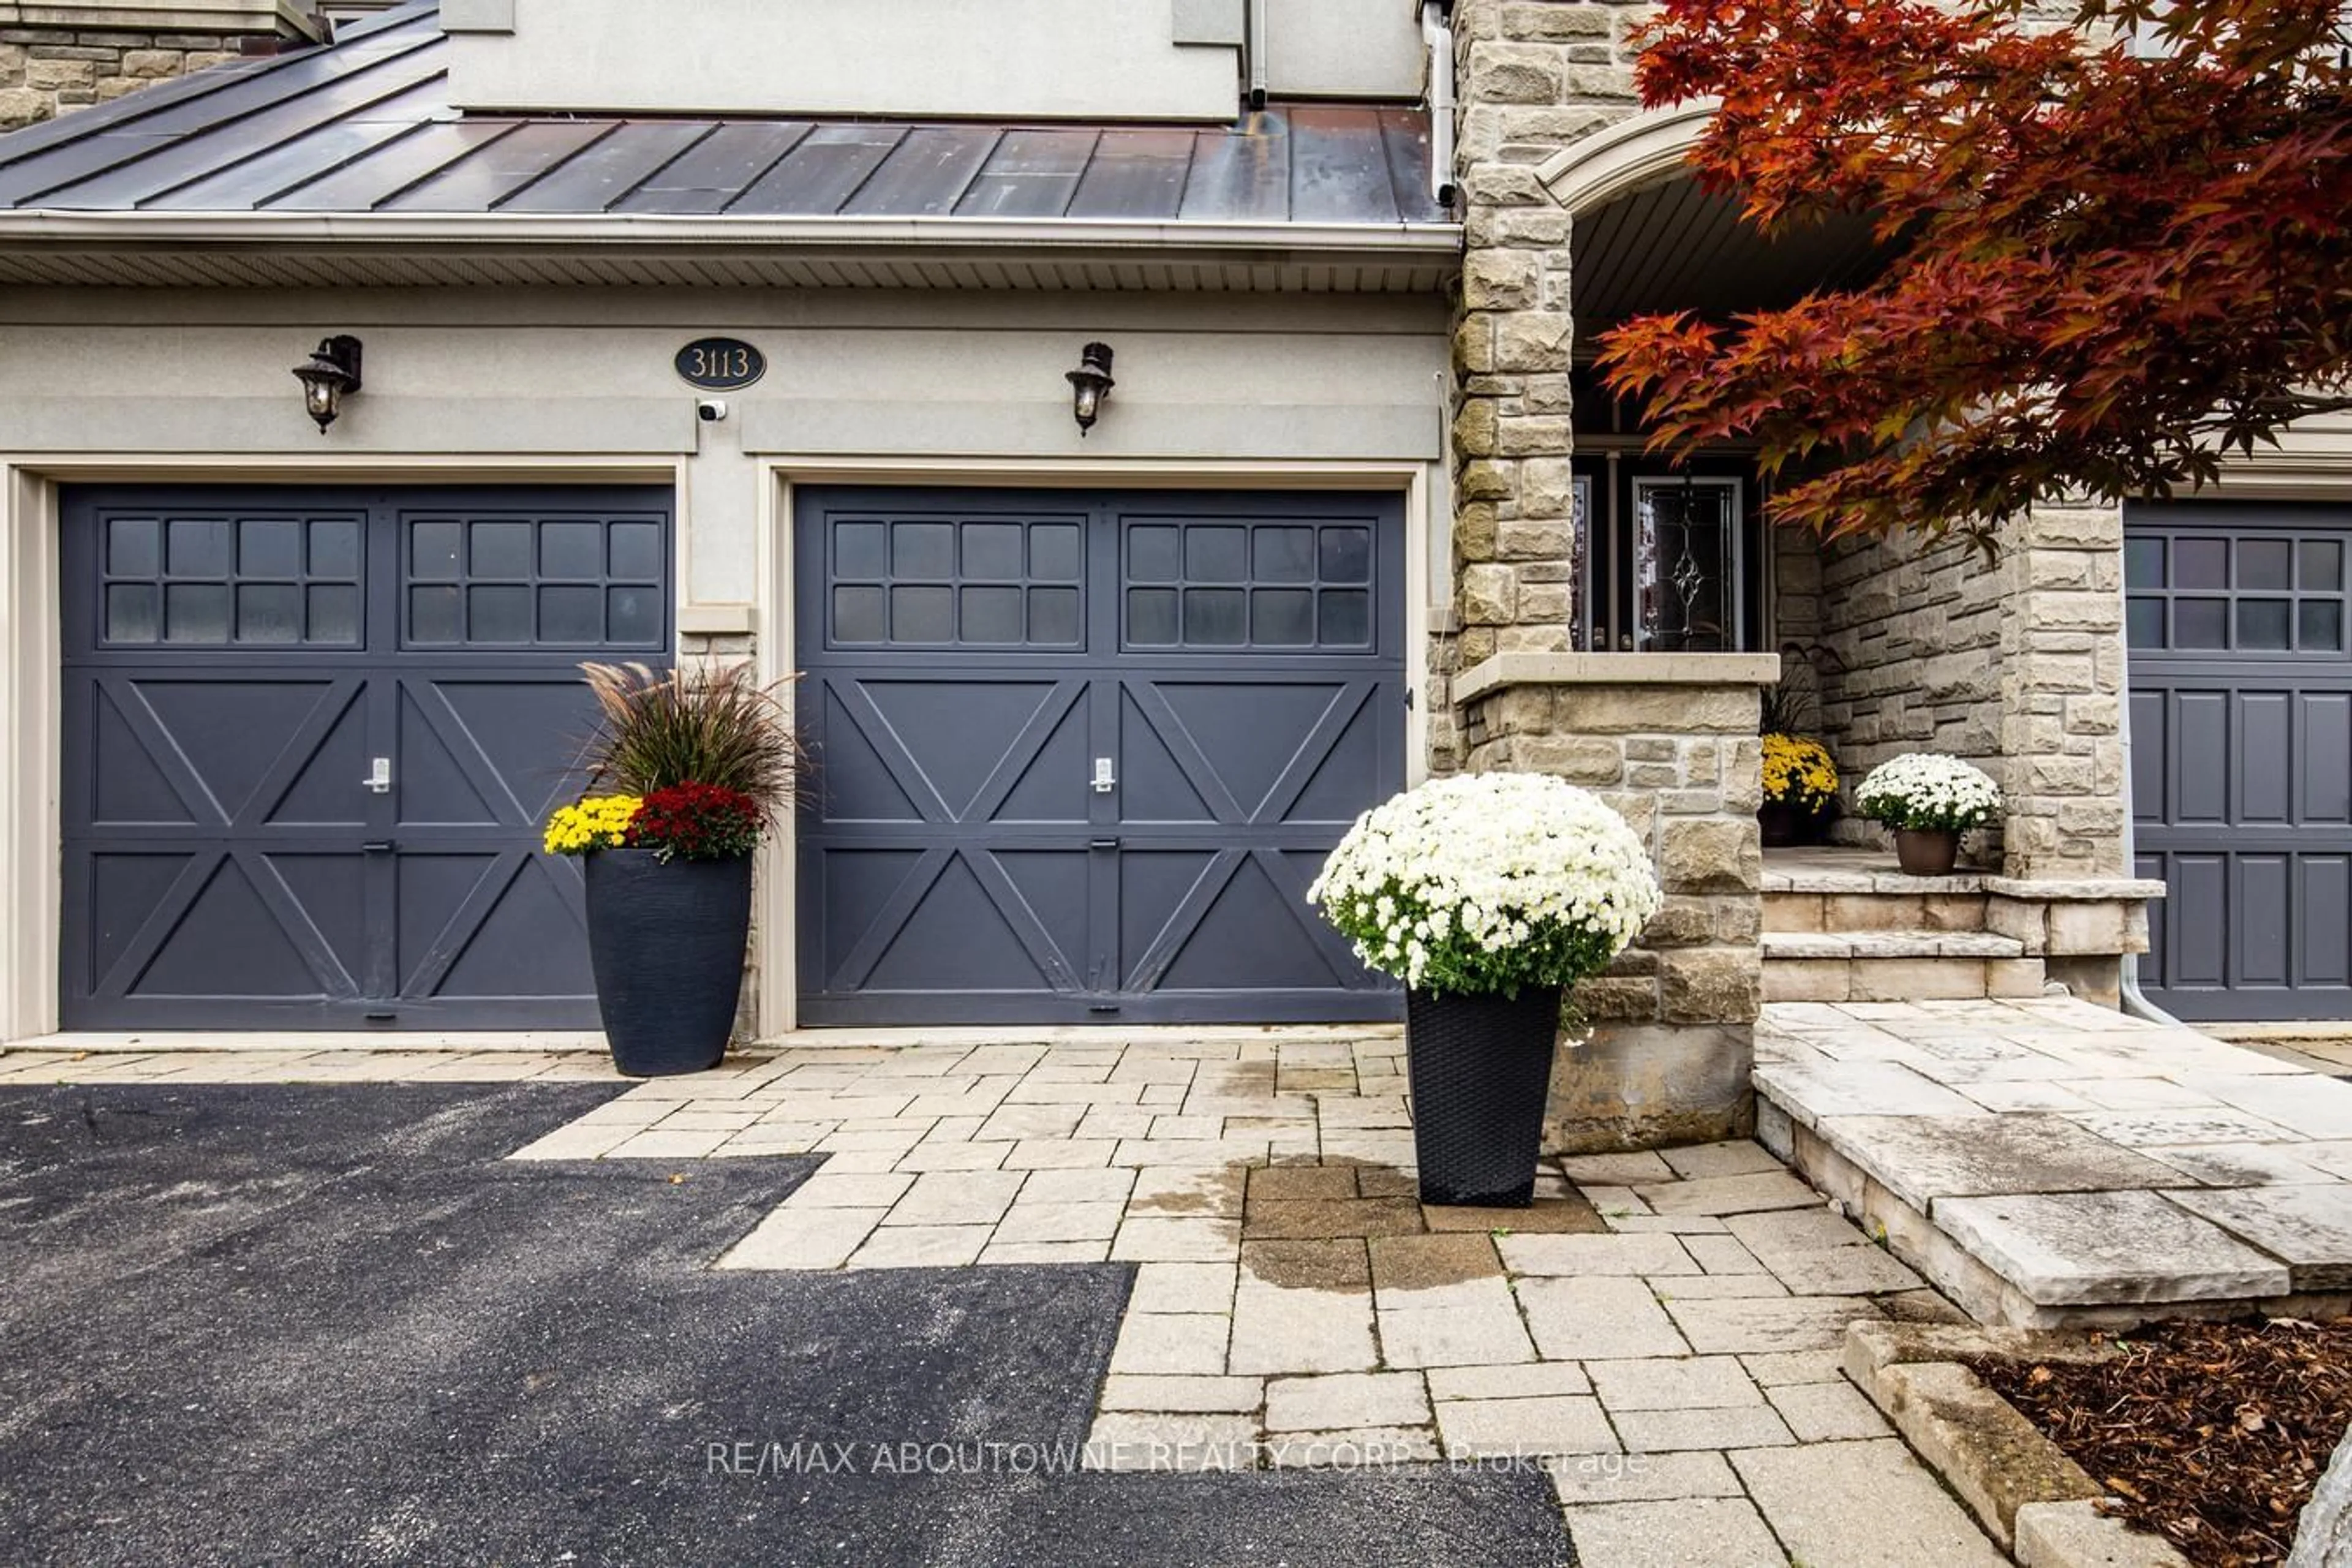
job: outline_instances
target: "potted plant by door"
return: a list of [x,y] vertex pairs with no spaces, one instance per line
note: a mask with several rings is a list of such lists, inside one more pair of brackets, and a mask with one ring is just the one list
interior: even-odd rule
[[1421,1196],[1428,1204],[1523,1207],[1530,1202],[1555,1047],[1562,1031],[1565,989],[1605,968],[1658,911],[1663,899],[1645,847],[1620,816],[1591,794],[1546,774],[1494,773],[1438,779],[1393,798],[1360,817],[1330,857],[1307,895],[1368,965],[1406,984],[1408,1062]]
[[620,1072],[650,1078],[708,1069],[721,1060],[736,1020],[750,931],[752,857],[775,816],[790,801],[804,763],[782,704],[741,667],[698,667],[659,673],[643,666],[583,665],[603,719],[589,752],[591,788],[611,787],[555,812],[545,835],[548,852],[584,856],[590,955],[608,1045]]
[[1819,741],[1783,732],[1769,732],[1762,736],[1762,796],[1758,814],[1762,843],[1769,847],[1820,843],[1836,796],[1840,778],[1827,748]]
[[1898,864],[1905,875],[1946,876],[1955,868],[1960,834],[1995,820],[2002,809],[2001,791],[1989,774],[1958,759],[1930,753],[1906,753],[1880,765],[1868,774],[1854,793],[1857,812],[1894,830]]

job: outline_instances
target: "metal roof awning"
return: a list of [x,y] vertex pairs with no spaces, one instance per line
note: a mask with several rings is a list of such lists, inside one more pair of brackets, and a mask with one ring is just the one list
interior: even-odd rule
[[1426,111],[1339,104],[1276,107],[1216,128],[465,114],[450,108],[437,0],[422,0],[343,30],[333,46],[209,70],[0,139],[0,282],[249,285],[324,282],[786,282],[803,286],[1433,289],[1453,272],[1461,229],[1433,197]]

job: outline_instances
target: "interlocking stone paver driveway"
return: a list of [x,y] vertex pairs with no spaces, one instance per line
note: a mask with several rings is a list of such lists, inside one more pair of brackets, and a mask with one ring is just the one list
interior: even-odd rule
[[[1125,1261],[1137,1268],[1095,1418],[1087,1461],[1104,1468],[1365,1468],[1448,1462],[1539,1463],[1550,1475],[1585,1564],[1996,1564],[2003,1559],[1839,1372],[1843,1331],[1858,1318],[1955,1318],[1956,1311],[1753,1143],[1548,1162],[1531,1211],[1426,1210],[1414,1200],[1400,1038],[1292,1032],[1061,1044],[799,1049],[733,1060],[719,1072],[642,1085],[517,1151],[519,1161],[723,1159],[823,1153],[826,1164],[719,1259],[723,1270],[834,1271]],[[75,1071],[339,1079],[386,1069],[331,1053],[273,1061],[266,1052],[200,1064],[165,1055]],[[439,1078],[600,1076],[577,1059],[478,1058],[390,1068]],[[58,1069],[0,1058],[2,1083]]]

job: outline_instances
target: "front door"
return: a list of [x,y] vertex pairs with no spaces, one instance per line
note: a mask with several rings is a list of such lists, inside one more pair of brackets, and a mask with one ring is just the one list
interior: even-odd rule
[[586,658],[667,662],[671,496],[649,489],[399,489],[179,487],[68,490],[63,510],[65,910],[61,1016],[68,1029],[595,1028],[598,1020],[586,963],[577,866],[537,852],[545,811],[580,784],[576,762],[593,719],[576,666]]
[[800,1016],[805,1024],[1283,1021],[1392,1018],[1401,1002],[1306,905],[1304,894],[1325,857],[1359,814],[1403,785],[1406,725],[1401,505],[1379,496],[824,489],[804,492],[796,510],[802,707],[819,766],[800,827]]

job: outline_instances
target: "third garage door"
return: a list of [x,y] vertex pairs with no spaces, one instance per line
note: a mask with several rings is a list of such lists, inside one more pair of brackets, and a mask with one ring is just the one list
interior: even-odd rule
[[2142,970],[2154,1000],[2186,1019],[2248,1020],[2352,1017],[2352,647],[2347,647],[2347,568],[2352,566],[2352,510],[2315,505],[2137,504],[2126,515],[2135,826],[2141,875],[2166,880],[2169,896],[2152,909],[2153,951]]
[[1373,496],[820,489],[802,492],[796,510],[801,699],[820,765],[800,831],[800,1016],[805,1024],[1359,1020],[1395,1017],[1401,999],[1307,908],[1303,895],[1322,860],[1356,816],[1404,784],[1403,544],[1400,502]]

